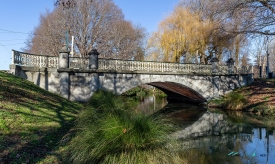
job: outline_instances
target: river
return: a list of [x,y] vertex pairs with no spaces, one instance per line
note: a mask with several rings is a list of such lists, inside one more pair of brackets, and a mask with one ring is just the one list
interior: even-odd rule
[[[234,114],[227,113],[219,110],[211,110],[195,104],[188,104],[180,103],[168,104],[165,99],[158,99],[153,96],[146,98],[141,104],[140,102],[138,109],[142,109],[142,113],[152,114],[157,112],[168,118],[171,118],[179,125],[180,129],[170,135],[177,139],[180,144],[180,148],[183,155],[188,161],[188,163],[205,164],[209,163],[222,164],[226,163],[231,164],[253,164],[251,163],[264,164],[268,163],[271,164],[275,163],[275,134],[274,130],[269,130],[273,128],[261,127],[250,124],[244,123],[244,120],[237,119],[232,119]],[[238,115],[246,115],[246,113],[238,113]],[[246,117],[238,117],[241,118],[248,118]]]

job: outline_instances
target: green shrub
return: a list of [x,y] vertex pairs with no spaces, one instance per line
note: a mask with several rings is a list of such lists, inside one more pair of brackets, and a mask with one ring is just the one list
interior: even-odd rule
[[145,116],[134,113],[131,110],[128,106],[127,102],[110,92],[104,91],[100,91],[94,94],[83,112],[79,116],[76,127],[77,131],[75,136],[72,140],[68,150],[68,162],[73,163],[132,163],[179,163],[180,159],[175,151],[170,149],[175,148],[171,146],[175,142],[167,136],[174,129],[173,126],[169,125],[167,121],[155,116]]
[[225,109],[236,110],[242,110],[244,108],[248,101],[247,100],[245,96],[239,93],[234,92],[230,92],[232,93],[227,94],[224,99],[223,106]]
[[125,96],[130,97],[131,97],[135,99],[142,100],[147,96],[154,94],[155,95],[158,97],[163,98],[167,97],[167,96],[164,92],[159,89],[155,88],[151,88],[144,86],[138,86],[129,90],[122,94]]

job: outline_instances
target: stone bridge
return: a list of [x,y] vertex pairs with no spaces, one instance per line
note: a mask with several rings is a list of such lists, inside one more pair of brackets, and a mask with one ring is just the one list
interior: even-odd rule
[[198,102],[203,102],[218,97],[239,87],[249,85],[253,80],[253,71],[251,66],[239,68],[234,66],[234,61],[230,59],[227,66],[219,66],[217,58],[213,58],[210,65],[194,64],[172,63],[141,61],[109,59],[98,58],[98,54],[96,50],[91,51],[88,58],[72,57],[69,56],[69,52],[64,47],[59,53],[59,57],[53,56],[45,56],[25,53],[13,50],[12,57],[12,64],[9,66],[12,73],[33,82],[37,85],[51,92],[56,93],[72,101],[87,101],[98,89],[108,89],[120,95],[130,89],[143,84],[147,84],[160,89],[168,95],[168,100],[174,100]]

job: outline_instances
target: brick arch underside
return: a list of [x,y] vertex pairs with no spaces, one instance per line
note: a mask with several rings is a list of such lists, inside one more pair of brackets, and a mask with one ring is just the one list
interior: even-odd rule
[[147,84],[155,87],[161,90],[165,93],[167,94],[167,100],[171,102],[173,101],[178,102],[205,102],[207,101],[204,97],[194,90],[184,85],[172,82],[150,82],[152,83],[147,83]]

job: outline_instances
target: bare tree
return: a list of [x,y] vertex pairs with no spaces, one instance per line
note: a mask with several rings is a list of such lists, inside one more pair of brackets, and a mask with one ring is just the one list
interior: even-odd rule
[[26,43],[25,51],[29,52],[30,53],[43,54],[55,56],[58,55],[58,52],[63,43],[65,38],[64,25],[61,21],[57,21],[62,13],[59,9],[55,9],[54,12],[50,12],[47,10],[45,14],[41,14],[40,17],[40,23],[38,27],[36,27],[30,35],[28,39],[25,43]]
[[[112,0],[93,0],[89,1],[85,0],[58,0],[56,3],[56,8],[51,12],[41,15],[40,24],[34,31],[27,43],[29,51],[35,53],[39,52],[39,47],[43,47],[47,53],[56,54],[60,48],[62,44],[64,44],[66,39],[65,36],[66,31],[75,38],[75,43],[74,48],[78,55],[85,57],[91,49],[96,48],[103,57],[127,59],[132,59],[135,53],[140,47],[145,36],[145,29],[133,25],[131,22],[124,20],[124,16],[121,10],[114,4]],[[41,38],[41,36],[47,36],[47,40]],[[58,50],[54,48],[58,46]]]
[[108,42],[103,42],[105,41],[99,42],[102,44],[98,44],[98,49],[102,50],[106,50],[102,52],[103,56],[103,57],[110,58],[114,58],[133,59],[137,55],[143,45],[143,40],[145,37],[145,32],[144,34],[145,29],[139,26],[134,26],[131,22],[123,20],[121,20],[113,22],[111,26],[112,28],[106,36],[105,40],[108,40]]
[[225,30],[231,30],[228,32],[233,32],[237,34],[241,33],[244,34],[255,34],[274,35],[275,31],[271,31],[267,32],[266,29],[275,25],[275,21],[274,17],[275,11],[275,1],[271,0],[214,0],[189,0],[188,3],[184,2],[180,3],[183,5],[189,4],[187,5],[193,4],[193,6],[202,8],[204,13],[209,17],[213,17],[213,19],[221,18],[225,22],[232,22],[232,20],[238,19],[239,28],[230,28]]

